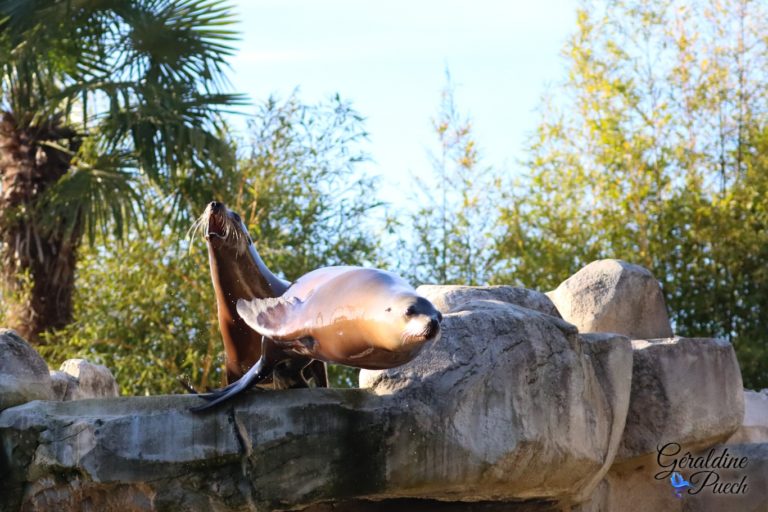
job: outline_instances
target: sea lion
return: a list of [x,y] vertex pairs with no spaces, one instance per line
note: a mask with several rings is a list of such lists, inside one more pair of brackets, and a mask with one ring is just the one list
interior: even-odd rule
[[366,369],[383,369],[402,365],[415,357],[427,342],[439,338],[442,315],[428,300],[418,295],[410,285],[395,274],[382,270],[357,267],[339,266],[319,269],[309,273],[299,279],[278,298],[237,300],[237,313],[255,331],[272,340],[269,347],[265,346],[260,359],[240,381],[200,397],[210,400],[208,404],[191,409],[196,412],[207,409],[232,397],[264,379],[278,363],[299,356]]
[[[227,383],[233,383],[243,376],[259,359],[262,353],[262,335],[250,328],[237,313],[236,305],[239,300],[260,299],[278,297],[288,289],[290,283],[275,276],[267,267],[257,251],[245,225],[238,214],[228,209],[224,204],[214,201],[209,204],[193,229],[201,229],[207,242],[211,277],[216,296],[219,325],[225,349],[227,378]],[[327,374],[323,362],[312,362],[310,358],[296,358],[282,364],[272,379],[274,387],[279,389],[295,387],[307,387],[307,380],[313,381],[316,386],[327,387]],[[302,374],[303,369],[309,365],[308,369]]]

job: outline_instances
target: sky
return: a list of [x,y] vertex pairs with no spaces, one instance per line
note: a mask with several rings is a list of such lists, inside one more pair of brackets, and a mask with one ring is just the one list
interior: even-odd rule
[[[447,68],[450,72],[459,111],[470,118],[484,164],[515,170],[527,137],[535,128],[539,119],[537,108],[551,85],[565,78],[566,69],[560,53],[566,39],[575,29],[575,0],[499,1],[409,0],[371,1],[349,0],[237,0],[236,5],[241,35],[238,52],[231,60],[230,80],[235,91],[247,94],[255,104],[272,95],[286,99],[298,86],[301,101],[312,104],[337,93],[365,117],[370,139],[366,149],[373,159],[364,170],[382,177],[381,198],[397,208],[412,175],[430,172],[429,150],[436,150],[436,138],[430,121],[437,113]],[[244,129],[244,117],[232,120],[236,129]],[[256,111],[254,106],[244,108],[246,113]]]

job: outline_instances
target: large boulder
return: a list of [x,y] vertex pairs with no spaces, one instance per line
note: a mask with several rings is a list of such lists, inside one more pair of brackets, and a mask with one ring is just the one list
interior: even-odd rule
[[525,501],[525,510],[553,510],[553,503],[583,500],[609,469],[619,445],[630,394],[631,348],[628,338],[611,334],[579,335],[573,326],[552,316],[503,302],[486,300],[465,303],[461,310],[445,316],[443,337],[406,366],[369,376],[370,390],[319,389],[252,392],[208,414],[194,415],[187,408],[200,400],[194,396],[132,397],[63,402],[34,402],[0,413],[0,460],[9,461],[0,486],[0,509],[73,510],[89,500],[111,510],[144,508],[150,510],[267,510],[296,509],[317,503],[369,499],[409,503],[412,499],[484,502]]
[[[389,480],[408,492],[399,491],[401,496],[471,496],[476,499],[518,499],[535,497],[559,500],[577,500],[597,483],[612,461],[623,424],[631,378],[631,351],[627,338],[615,335],[579,336],[572,325],[546,314],[499,301],[479,300],[465,303],[444,318],[444,337],[408,364],[385,371],[361,371],[360,384],[379,395],[401,397],[418,416],[423,430],[441,431],[442,435],[420,444],[411,432],[398,432],[403,444],[415,450],[390,466]],[[429,425],[429,418],[444,418],[445,425]],[[439,484],[443,493],[430,493]]]
[[0,410],[34,400],[49,400],[53,398],[52,384],[47,365],[37,352],[22,338],[15,331],[8,329],[0,329]]
[[618,260],[606,259],[590,263],[547,294],[565,320],[577,326],[580,332],[613,332],[625,335],[632,339],[668,338],[673,335],[664,299],[659,283],[647,269]]
[[[759,440],[768,417],[759,393],[747,392],[747,416],[741,377],[733,347],[727,341],[716,339],[671,338],[660,340],[632,340],[634,355],[631,398],[624,433],[614,464],[589,500],[576,508],[574,512],[595,512],[631,509],[637,512],[651,512],[662,510],[673,512],[734,510],[755,512],[768,510],[768,444],[739,444],[748,439]],[[718,478],[721,483],[745,480],[748,485],[748,492],[735,494],[713,492],[713,485],[702,488],[695,494],[688,494],[686,488],[677,494],[665,472],[672,460],[684,458],[686,453],[704,460],[712,449],[711,460],[723,453],[725,448],[732,457],[748,457],[747,468],[721,470],[714,468],[710,479]],[[699,469],[681,468],[679,472],[699,489],[710,470],[699,465]],[[666,454],[659,457],[659,448]]]
[[115,379],[110,370],[102,365],[91,363],[83,359],[70,359],[61,364],[59,371],[50,371],[55,395],[55,399],[64,401],[81,399],[115,397],[119,396],[119,389]]
[[[764,512],[768,510],[768,442],[758,440],[759,431],[768,426],[765,422],[757,429],[756,421],[765,411],[754,411],[764,404],[746,398],[747,412],[741,429],[723,444],[701,446],[700,449],[681,448],[676,458],[680,461],[690,452],[692,458],[701,461],[693,469],[687,466],[677,471],[694,486],[690,489],[684,488],[676,493],[667,474],[662,474],[663,478],[655,477],[661,472],[671,470],[669,465],[673,458],[667,457],[663,459],[664,467],[653,456],[643,465],[616,463],[611,469],[588,501],[575,508],[573,512],[596,512],[631,509],[635,512],[655,512],[661,510],[672,512],[719,512],[723,511]],[[739,460],[742,467],[735,467],[731,461],[726,464],[716,463],[717,457],[726,461]],[[747,397],[760,394],[746,391]],[[667,448],[665,453],[674,453],[675,449]]]
[[657,447],[672,441],[692,450],[724,441],[741,427],[744,411],[744,397],[741,375],[733,346],[723,339],[675,338],[656,340],[632,340],[633,352],[632,391],[625,429],[616,462],[627,462],[640,467],[648,457],[655,458]]
[[423,285],[417,288],[417,292],[432,302],[435,307],[444,314],[459,310],[466,303],[478,300],[493,300],[516,305],[561,318],[559,312],[550,299],[544,293],[524,288],[503,285],[493,286],[436,285]]

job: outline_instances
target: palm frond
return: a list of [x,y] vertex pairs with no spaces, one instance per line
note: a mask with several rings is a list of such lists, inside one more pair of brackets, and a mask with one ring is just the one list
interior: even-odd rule
[[137,221],[141,211],[141,198],[134,187],[135,174],[126,167],[126,161],[130,160],[130,156],[125,154],[107,154],[97,157],[92,163],[78,162],[73,169],[48,190],[38,206],[41,216],[42,226],[45,231],[56,229],[67,235],[82,228],[92,244],[98,234],[105,237],[111,233],[120,238],[126,230],[128,224]]
[[226,65],[226,58],[235,53],[231,43],[237,40],[236,32],[231,28],[235,21],[228,4],[220,0],[155,0],[129,3],[115,11],[121,19],[115,30],[115,43],[121,50],[114,62],[114,69],[135,77],[146,77],[155,82],[176,83],[193,81],[207,91],[210,86],[217,87],[224,85],[219,81],[223,76],[223,69]]
[[[93,136],[109,155],[86,159],[94,165],[77,164],[72,174],[51,190],[51,204],[69,204],[68,191],[85,187],[91,200],[108,197],[109,186],[117,190],[127,165],[144,174],[165,193],[177,196],[179,206],[199,204],[229,168],[234,168],[232,150],[223,136],[222,114],[228,109],[245,103],[245,96],[223,92],[226,60],[234,51],[232,44],[237,38],[233,26],[235,20],[228,2],[221,0],[86,0],[71,2],[57,0],[0,0],[0,58],[0,83],[0,94],[7,104],[2,106],[30,126],[61,112],[87,138]],[[103,212],[91,204],[88,217],[98,220]],[[114,211],[116,226],[126,218],[125,210]],[[121,155],[131,157],[123,163],[113,159]],[[128,198],[131,191],[122,190]]]

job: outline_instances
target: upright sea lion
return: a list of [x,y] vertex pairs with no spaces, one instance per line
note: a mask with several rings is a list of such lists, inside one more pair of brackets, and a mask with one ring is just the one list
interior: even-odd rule
[[[210,271],[217,302],[219,326],[225,349],[227,377],[228,384],[237,381],[258,361],[262,354],[262,335],[250,328],[237,313],[236,305],[239,300],[261,299],[278,297],[288,289],[290,283],[275,276],[266,266],[258,253],[248,232],[239,215],[215,200],[209,204],[195,227],[203,230],[208,247]],[[312,362],[310,358],[296,358],[281,365],[272,380],[276,388],[307,387],[306,380],[313,380],[316,386],[327,387],[327,376],[323,362]],[[309,365],[308,371],[301,371]]]
[[277,364],[301,356],[360,368],[381,369],[402,365],[415,357],[426,343],[439,338],[442,315],[428,300],[418,295],[412,287],[397,275],[381,270],[356,267],[329,267],[313,271],[300,278],[278,298],[243,300],[237,301],[237,313],[255,331],[272,341],[264,348],[261,359],[238,382],[201,397],[210,401],[206,404],[191,410],[200,411],[224,401],[266,378]]

